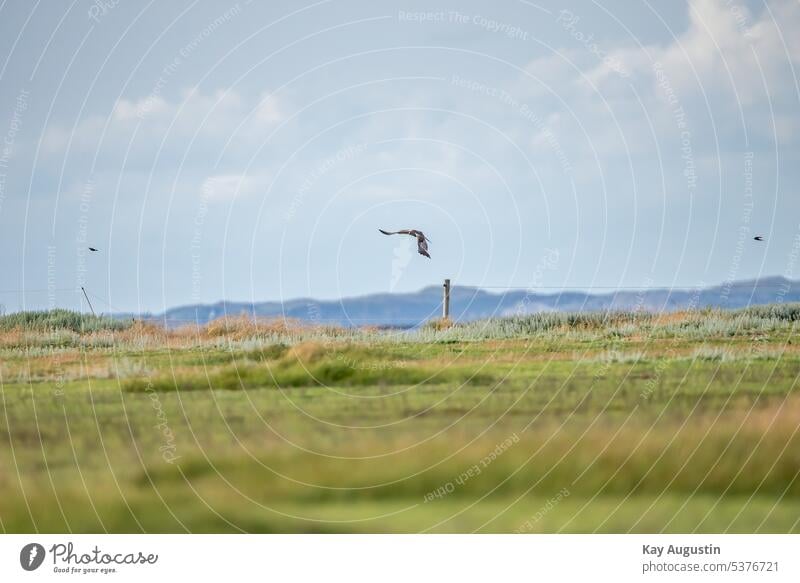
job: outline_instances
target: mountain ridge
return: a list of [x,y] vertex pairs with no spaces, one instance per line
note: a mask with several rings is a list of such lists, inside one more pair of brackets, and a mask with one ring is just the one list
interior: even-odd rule
[[[661,287],[623,288],[599,292],[579,288],[558,290],[526,289],[513,288],[497,292],[474,286],[453,286],[451,290],[451,318],[462,321],[546,311],[595,311],[618,310],[673,311],[684,309],[709,307],[731,309],[771,303],[800,301],[800,281],[788,279],[782,276],[770,276],[762,278],[734,281],[702,287]],[[441,314],[442,300],[442,286],[428,286],[415,292],[397,293],[381,292],[330,300],[319,300],[309,297],[280,301],[255,302],[222,300],[212,303],[177,306],[159,314],[142,314],[133,317],[163,322],[170,327],[189,323],[204,324],[219,317],[245,315],[252,317],[296,319],[314,323],[350,326],[369,325],[406,328],[416,326]]]

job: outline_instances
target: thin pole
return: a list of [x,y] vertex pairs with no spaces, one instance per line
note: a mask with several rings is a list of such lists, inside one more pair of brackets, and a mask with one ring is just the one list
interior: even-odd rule
[[95,312],[89,299],[84,287],[81,287],[81,289],[93,315],[94,316],[96,316]]
[[443,286],[443,319],[448,319],[450,311],[450,279],[445,279]]

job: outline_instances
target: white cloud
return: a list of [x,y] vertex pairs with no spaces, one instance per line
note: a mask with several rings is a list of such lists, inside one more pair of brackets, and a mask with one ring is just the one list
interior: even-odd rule
[[[796,9],[796,2],[775,0],[756,17],[743,5],[722,0],[695,0],[689,4],[689,27],[678,35],[666,46],[651,45],[646,47],[649,59],[639,47],[614,51],[613,55],[636,70],[641,75],[652,75],[653,62],[660,62],[676,89],[689,96],[702,94],[721,95],[728,99],[738,98],[744,106],[764,103],[767,93],[771,96],[795,92],[796,88],[790,68],[800,66],[800,44],[795,33],[800,27],[800,13]],[[766,93],[762,79],[762,70],[767,86]]]
[[287,117],[282,109],[280,100],[275,95],[265,95],[257,108],[255,117],[257,121],[263,124],[271,125],[276,124],[284,120]]
[[169,100],[156,93],[136,99],[123,98],[117,101],[108,116],[93,114],[80,121],[73,132],[69,126],[53,125],[45,131],[44,142],[48,153],[58,155],[65,153],[67,146],[85,153],[93,153],[98,149],[112,153],[112,158],[128,148],[130,140],[136,138],[126,162],[133,165],[140,158],[151,165],[153,152],[164,144],[161,156],[182,155],[190,143],[196,148],[217,151],[227,144],[249,147],[262,141],[264,132],[273,128],[284,119],[285,100],[273,95],[266,100],[247,99],[234,90],[219,90],[205,94],[195,88],[184,89],[181,99]]
[[203,183],[201,189],[202,195],[212,201],[230,201],[245,196],[253,195],[266,189],[268,181],[266,176],[252,176],[237,174],[210,175]]
[[[632,39],[622,40],[626,46],[615,48],[611,41],[604,41],[603,49],[610,60],[620,64],[626,75],[621,75],[583,47],[576,50],[569,35],[564,39],[569,48],[559,48],[557,54],[533,59],[525,68],[538,82],[527,75],[521,75],[509,91],[537,112],[546,122],[574,164],[592,164],[595,150],[605,165],[615,156],[631,156],[640,160],[654,157],[657,145],[663,157],[675,152],[674,140],[679,137],[673,108],[682,107],[691,126],[694,155],[716,155],[718,150],[740,151],[744,146],[741,139],[744,133],[786,146],[797,144],[797,87],[793,72],[800,73],[800,35],[791,34],[800,29],[800,12],[790,0],[776,0],[756,14],[732,0],[694,0],[688,8],[688,26],[667,43],[645,42],[641,47]],[[534,155],[553,145],[533,139]],[[674,101],[670,103],[662,83],[665,77]],[[563,114],[560,122],[551,121],[553,112]],[[591,28],[588,18],[584,25],[588,34]],[[656,77],[656,62],[663,78]]]

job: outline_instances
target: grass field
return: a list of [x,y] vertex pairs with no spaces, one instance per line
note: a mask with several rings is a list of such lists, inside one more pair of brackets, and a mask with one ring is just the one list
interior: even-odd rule
[[731,312],[699,311],[671,314],[546,314],[452,326],[438,322],[412,332],[305,327],[295,323],[216,321],[205,327],[168,331],[147,324],[105,321],[64,312],[0,317],[0,529],[13,532],[800,532],[800,348],[796,331],[800,305],[778,305]]

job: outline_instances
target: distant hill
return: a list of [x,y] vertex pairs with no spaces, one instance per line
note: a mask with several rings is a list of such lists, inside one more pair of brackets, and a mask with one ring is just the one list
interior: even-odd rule
[[[672,311],[690,308],[717,307],[730,309],[768,303],[800,301],[800,282],[780,277],[768,277],[763,279],[735,282],[699,289],[653,289],[612,291],[600,293],[577,291],[556,291],[552,292],[513,290],[496,294],[479,288],[454,286],[451,292],[451,317],[462,321],[546,311],[593,311],[620,310]],[[157,315],[141,315],[142,318],[163,321],[170,326],[194,322],[202,324],[225,315],[247,315],[261,317],[284,317],[326,324],[413,327],[441,314],[442,290],[440,286],[431,286],[417,292],[394,294],[384,293],[327,301],[304,298],[277,302],[260,302],[256,303],[228,301],[177,307]]]

